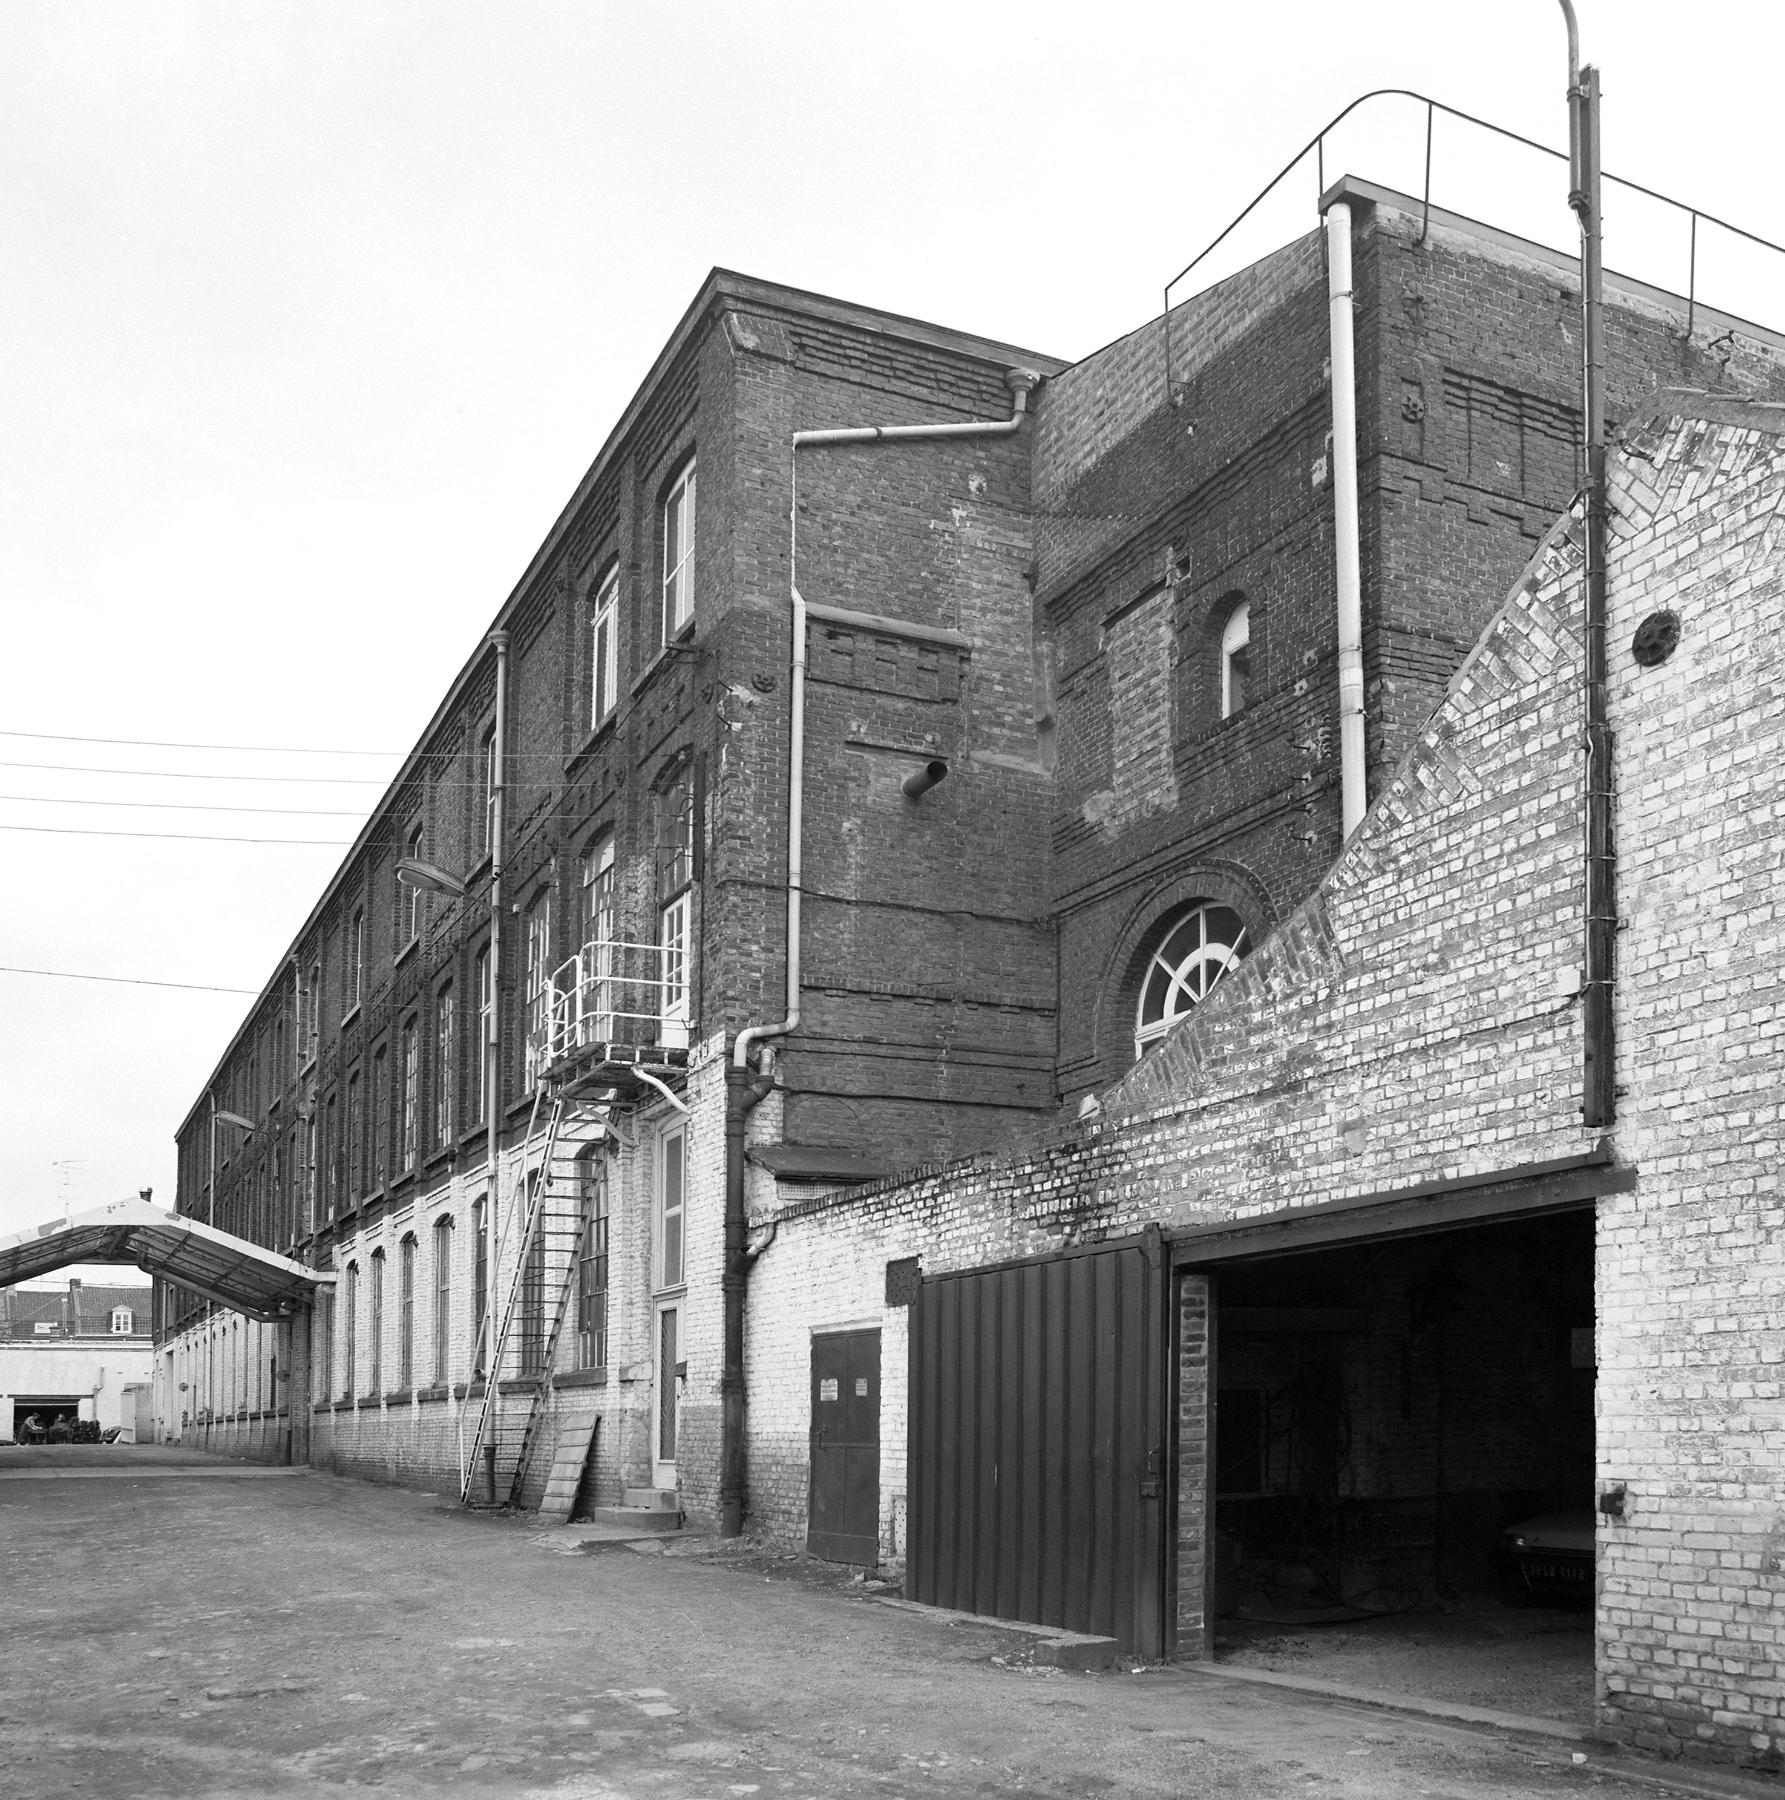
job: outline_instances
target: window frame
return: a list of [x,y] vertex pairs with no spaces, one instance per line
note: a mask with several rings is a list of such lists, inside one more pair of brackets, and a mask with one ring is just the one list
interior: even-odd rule
[[1243,712],[1248,704],[1250,631],[1250,601],[1242,596],[1231,607],[1223,624],[1219,650],[1220,686],[1220,717],[1225,720]]
[[[425,924],[426,893],[422,889],[397,880],[393,872],[393,882],[399,904],[399,915],[404,923],[394,960],[400,960],[421,938]],[[424,826],[418,819],[404,837],[404,855],[408,860],[420,862],[425,841]]]
[[473,980],[477,1001],[477,1030],[471,1059],[474,1073],[475,1110],[471,1122],[480,1126],[487,1122],[494,1099],[489,1092],[491,1071],[490,1037],[494,1011],[494,995],[491,977],[493,967],[490,946],[486,941],[473,958]]
[[358,1260],[349,1260],[345,1273],[344,1302],[342,1309],[342,1357],[344,1381],[343,1392],[346,1397],[354,1396],[357,1377],[357,1311],[360,1271]]
[[400,1026],[399,1037],[400,1122],[396,1168],[393,1173],[409,1173],[416,1167],[419,1156],[419,1119],[420,1087],[418,1018],[412,1012]]
[[547,1042],[551,1021],[552,974],[554,969],[552,936],[554,892],[549,886],[538,892],[524,915],[523,1004],[523,1046],[525,1090],[530,1093],[540,1085],[547,1059]]
[[435,1052],[434,1139],[436,1149],[449,1147],[455,1142],[456,1124],[456,1083],[457,1027],[455,986],[448,981],[435,994],[434,1045]]
[[590,613],[590,731],[597,731],[618,707],[618,660],[617,656],[619,568],[616,560],[597,583]]
[[418,1243],[415,1232],[409,1230],[399,1240],[398,1317],[398,1390],[406,1393],[414,1388],[414,1290]]
[[604,1146],[599,1145],[582,1160],[582,1231],[577,1250],[577,1327],[578,1367],[599,1370],[607,1365],[611,1271],[611,1211]]
[[384,1317],[386,1255],[383,1245],[373,1249],[369,1259],[367,1347],[368,1377],[366,1392],[373,1394],[382,1392],[383,1359],[382,1344]]
[[660,607],[661,641],[666,646],[679,640],[693,624],[695,557],[697,542],[697,497],[696,458],[690,454],[665,489],[658,510],[660,550]]
[[435,1219],[432,1228],[432,1243],[434,1260],[432,1300],[433,1309],[432,1378],[437,1385],[448,1384],[451,1374],[451,1326],[452,1264],[454,1244],[454,1220],[450,1213]]
[[366,932],[366,908],[362,905],[355,908],[350,918],[345,975],[346,983],[346,1003],[343,1009],[343,1024],[355,1017],[362,1004],[364,995]]
[[[680,1293],[687,1286],[687,1127],[678,1120],[663,1127],[657,1135],[654,1163],[653,1201],[652,1286],[654,1294]],[[675,1182],[670,1182],[669,1171],[675,1169]],[[674,1258],[669,1255],[673,1244]]]
[[[1173,1026],[1196,1009],[1250,950],[1248,927],[1237,908],[1206,895],[1172,909],[1156,922],[1145,941],[1152,946],[1142,961],[1139,979],[1134,990],[1133,1035],[1136,1062],[1169,1033]],[[1192,921],[1201,921],[1197,940],[1175,963],[1167,962],[1164,954]],[[1239,927],[1231,940],[1214,937],[1209,933],[1210,914],[1229,914]],[[1185,974],[1195,964],[1200,971],[1217,960],[1209,953],[1217,947],[1225,952],[1212,973],[1200,976],[1199,991],[1191,993]],[[1165,983],[1159,1019],[1146,1019],[1149,999],[1159,978]],[[1190,1004],[1170,1011],[1175,996],[1186,993]]]

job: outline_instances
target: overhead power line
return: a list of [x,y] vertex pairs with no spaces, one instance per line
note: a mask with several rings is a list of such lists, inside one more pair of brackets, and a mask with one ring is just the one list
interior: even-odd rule
[[184,771],[51,764],[0,759],[0,768],[167,779],[293,784],[298,785],[352,785],[389,786],[384,777],[356,777]]
[[257,844],[273,844],[345,848],[350,846],[350,840],[319,840],[157,832],[26,825],[0,823],[0,830],[61,835],[93,835],[107,837]]
[[130,985],[253,996],[260,990],[139,978],[133,978],[64,971],[52,971],[0,965],[0,973],[11,973],[24,975]]
[[189,810],[215,812],[365,818],[364,809],[335,809],[235,806],[225,804],[111,800],[87,797],[0,795],[0,802],[18,802],[76,806],[93,806],[134,809]]
[[121,739],[77,735],[19,731],[0,728],[0,736],[47,741],[89,743],[121,746],[284,754],[367,756],[394,759],[404,753],[395,751],[347,749],[330,747],[223,744],[177,741]]

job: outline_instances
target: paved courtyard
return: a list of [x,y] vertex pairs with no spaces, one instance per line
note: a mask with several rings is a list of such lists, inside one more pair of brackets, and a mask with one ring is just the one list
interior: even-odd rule
[[1072,1673],[1035,1667],[1028,1638],[886,1606],[826,1566],[688,1540],[647,1554],[620,1544],[589,1546],[527,1518],[464,1514],[437,1498],[299,1471],[265,1470],[163,1449],[0,1450],[0,1794],[211,1797],[304,1794],[374,1786],[398,1794],[601,1800],[834,1800],[847,1796],[1344,1796],[1473,1800],[1719,1790],[1716,1780],[1628,1764],[1570,1740],[1450,1724],[1187,1671]]

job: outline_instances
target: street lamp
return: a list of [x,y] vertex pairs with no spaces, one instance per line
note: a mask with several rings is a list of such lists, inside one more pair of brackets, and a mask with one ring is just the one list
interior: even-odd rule
[[217,1127],[219,1123],[233,1125],[251,1134],[255,1128],[255,1122],[238,1113],[217,1107],[213,1095],[209,1115],[209,1177],[207,1185],[207,1224],[215,1225],[215,1185],[217,1165]]
[[400,884],[425,892],[447,897],[462,897],[468,890],[464,880],[434,865],[412,858],[401,858],[395,866],[396,879]]

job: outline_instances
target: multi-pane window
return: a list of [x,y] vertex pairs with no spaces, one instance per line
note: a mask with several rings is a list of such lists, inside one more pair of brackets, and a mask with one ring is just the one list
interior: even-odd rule
[[607,1359],[609,1259],[609,1207],[604,1156],[599,1148],[583,1161],[582,1235],[579,1250],[577,1295],[578,1363],[583,1368],[605,1368]]
[[305,990],[300,1031],[301,1041],[300,1060],[307,1063],[317,1056],[319,1045],[319,1026],[322,986],[322,962],[318,959],[312,962]]
[[[397,916],[399,923],[397,935],[399,952],[420,936],[424,919],[424,895],[422,889],[398,881],[396,885]],[[422,859],[423,827],[419,822],[412,826],[405,839],[404,858],[417,862]]]
[[433,1305],[432,1380],[444,1384],[450,1376],[453,1222],[449,1216],[437,1220],[433,1228]]
[[345,1290],[343,1296],[343,1357],[344,1393],[350,1396],[354,1393],[357,1376],[357,1346],[356,1339],[359,1279],[360,1274],[358,1262],[350,1262],[346,1271]]
[[483,809],[483,846],[486,854],[493,854],[495,848],[498,799],[497,774],[497,743],[495,730],[493,725],[486,730],[480,744],[480,787]]
[[591,729],[601,724],[617,705],[617,625],[618,569],[616,565],[601,582],[595,599],[591,622]]
[[450,1146],[455,1132],[454,1099],[457,1078],[455,996],[452,988],[448,986],[441,989],[437,999],[435,1019],[434,1120],[436,1145]]
[[380,1247],[374,1250],[370,1258],[369,1311],[367,1340],[369,1381],[367,1391],[376,1393],[382,1390],[382,1352],[385,1296],[384,1289],[386,1258],[384,1249]]
[[374,1052],[371,1067],[371,1156],[370,1187],[374,1190],[385,1186],[390,1174],[390,1121],[391,1099],[387,1046],[380,1044]]
[[317,1310],[315,1337],[317,1354],[316,1391],[325,1396],[331,1396],[333,1392],[333,1346],[336,1305],[333,1291],[326,1291],[322,1294]]
[[135,1328],[134,1315],[131,1309],[126,1307],[113,1308],[110,1317],[110,1329],[113,1334],[127,1335],[133,1333]]
[[417,1161],[419,1126],[419,1033],[416,1019],[412,1017],[403,1024],[400,1038],[400,1095],[399,1166],[404,1171],[412,1169]]
[[685,891],[661,911],[659,944],[661,964],[661,1036],[664,1043],[672,1047],[686,1046],[690,1016],[689,953],[691,894]]
[[487,946],[477,954],[474,967],[474,983],[477,995],[477,1033],[473,1061],[475,1079],[474,1096],[474,1119],[481,1123],[486,1117],[489,1104],[490,1040],[494,1002],[490,951]]
[[685,1281],[684,1236],[686,1148],[686,1130],[679,1125],[665,1130],[658,1141],[655,1245],[655,1286],[659,1289],[680,1288]]
[[614,837],[610,834],[583,855],[581,863],[579,940],[582,954],[577,997],[580,1041],[609,1042],[614,1036],[614,1011],[618,1003],[617,980],[621,972]]
[[352,914],[347,949],[346,990],[344,1012],[350,1014],[360,1006],[364,991],[364,967],[366,936],[366,924],[364,908],[359,908]]
[[1177,1019],[1191,1011],[1244,953],[1246,936],[1242,919],[1231,909],[1208,901],[1196,903],[1172,919],[1163,930],[1143,974],[1137,1012],[1135,1044],[1137,1057],[1166,1033]]
[[536,1086],[546,1065],[551,1014],[551,933],[552,913],[551,894],[548,889],[537,898],[526,915],[525,956],[525,1072],[528,1089]]
[[684,467],[666,494],[662,509],[662,641],[671,642],[692,618],[695,538],[696,472],[692,458]]
[[398,1328],[398,1364],[397,1383],[400,1391],[409,1391],[414,1386],[414,1293],[417,1241],[414,1233],[406,1233],[401,1240],[399,1247]]
[[364,1137],[361,1075],[356,1071],[349,1077],[346,1093],[345,1121],[347,1176],[347,1197],[356,1201],[364,1191]]
[[695,825],[694,784],[686,767],[673,784],[659,792],[657,816],[657,890],[659,907],[660,1013],[662,1041],[671,1046],[686,1045],[690,1015],[689,955],[691,920],[691,885],[694,873]]
[[1242,711],[1246,705],[1249,671],[1249,603],[1242,598],[1232,608],[1224,625],[1221,641],[1221,715],[1224,719]]
[[[537,1376],[543,1372],[544,1356],[546,1266],[543,1222],[534,1216],[527,1236],[522,1265],[522,1284],[520,1314],[520,1370],[524,1376]],[[537,1212],[542,1174],[537,1169],[528,1176],[525,1190],[530,1215]]]
[[484,1375],[486,1357],[485,1328],[488,1293],[488,1217],[486,1201],[479,1199],[473,1206],[474,1236],[472,1314],[472,1371],[474,1376]]

